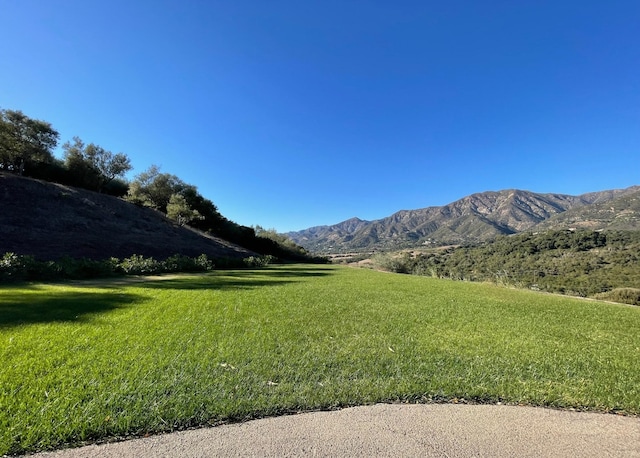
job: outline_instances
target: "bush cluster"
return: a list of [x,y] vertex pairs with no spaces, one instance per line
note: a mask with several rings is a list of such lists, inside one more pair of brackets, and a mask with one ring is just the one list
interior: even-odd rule
[[640,306],[640,289],[636,288],[617,288],[607,292],[600,293],[595,296],[598,299]]
[[243,259],[243,262],[246,267],[252,268],[261,267],[265,267],[273,262],[277,259],[271,255],[265,255],[263,256],[251,256]]
[[252,256],[242,259],[222,258],[212,259],[204,254],[197,257],[191,257],[180,255],[175,255],[163,260],[158,260],[140,255],[133,255],[125,259],[112,258],[104,260],[77,259],[66,257],[56,261],[40,261],[29,255],[20,255],[13,253],[5,253],[0,260],[0,283],[27,281],[39,281],[69,279],[79,279],[100,278],[127,275],[150,275],[175,272],[204,272],[219,268],[264,267],[278,259],[272,256]]

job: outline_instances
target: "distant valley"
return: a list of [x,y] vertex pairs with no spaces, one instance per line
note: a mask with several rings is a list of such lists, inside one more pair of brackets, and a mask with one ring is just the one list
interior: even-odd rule
[[417,247],[466,244],[488,241],[500,235],[509,235],[531,230],[548,230],[570,228],[587,228],[593,230],[605,230],[609,229],[628,230],[640,229],[640,186],[633,186],[628,188],[593,192],[576,196],[550,193],[543,194],[514,189],[473,194],[446,205],[399,211],[388,217],[368,222],[356,217],[334,225],[314,227],[285,234],[297,244],[314,253],[336,253],[400,249]]

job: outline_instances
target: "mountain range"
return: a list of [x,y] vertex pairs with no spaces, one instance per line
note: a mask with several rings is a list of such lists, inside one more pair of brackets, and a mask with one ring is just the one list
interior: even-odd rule
[[628,188],[587,193],[577,196],[552,193],[538,193],[516,189],[483,192],[470,195],[444,206],[436,206],[413,210],[401,210],[388,217],[372,221],[353,218],[334,225],[318,226],[285,234],[297,244],[314,253],[336,253],[396,249],[425,246],[453,245],[475,243],[491,240],[499,235],[508,235],[530,230],[541,230],[584,227],[594,230],[619,229],[640,229],[640,186],[633,186]]

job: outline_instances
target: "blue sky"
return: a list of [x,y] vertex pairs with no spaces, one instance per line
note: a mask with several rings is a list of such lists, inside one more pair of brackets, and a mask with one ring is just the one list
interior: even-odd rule
[[61,133],[61,144],[75,136],[131,157],[136,175],[154,164],[194,185],[232,221],[286,231],[339,222],[354,216],[369,220],[385,217],[396,211],[445,204],[475,192],[513,188],[574,194],[640,184],[640,3],[636,1],[491,0],[411,1],[290,1],[0,0],[0,107],[21,110],[28,116],[48,121]]

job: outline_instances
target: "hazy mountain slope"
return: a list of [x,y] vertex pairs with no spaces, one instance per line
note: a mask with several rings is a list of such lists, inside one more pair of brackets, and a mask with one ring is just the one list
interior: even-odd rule
[[162,259],[175,254],[194,256],[205,254],[216,257],[244,257],[251,254],[248,250],[192,229],[178,226],[158,212],[148,208],[141,208],[117,198],[88,191],[0,172],[0,255],[7,252],[32,255],[43,260],[59,259],[64,256],[103,259],[114,257],[122,258],[137,254]]
[[540,223],[537,227],[541,230],[567,228],[587,228],[593,230],[640,230],[640,187],[636,186],[622,191],[613,193],[608,201],[599,195],[591,205],[569,210]]
[[583,194],[581,197],[587,201],[591,204],[605,203],[618,198],[623,197],[634,194],[640,191],[640,186],[633,186],[628,188],[602,191]]
[[635,192],[635,188],[590,193],[579,196],[559,194],[541,194],[519,190],[490,191],[471,195],[444,206],[400,211],[386,218],[374,221],[365,221],[355,218],[333,226],[321,226],[287,234],[297,243],[312,251],[319,252],[334,252],[370,249],[391,249],[430,244],[456,244],[489,240],[500,234],[511,234],[527,230],[559,214],[598,203],[605,203],[619,197]]

